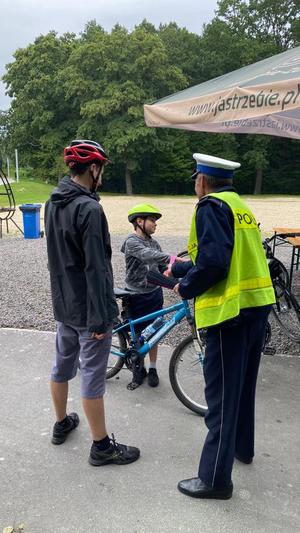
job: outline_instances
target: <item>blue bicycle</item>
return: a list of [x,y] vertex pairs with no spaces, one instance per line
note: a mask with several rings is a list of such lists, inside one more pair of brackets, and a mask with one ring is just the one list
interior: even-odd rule
[[[198,332],[195,326],[189,303],[185,300],[134,320],[130,318],[130,292],[122,289],[115,289],[116,298],[121,299],[122,305],[121,320],[114,325],[111,351],[109,357],[106,378],[112,378],[121,370],[124,365],[131,371],[141,364],[141,359],[147,355],[150,349],[163,339],[172,329],[180,324],[182,320],[186,319],[191,329],[191,334],[182,340],[174,350],[169,363],[169,377],[172,388],[178,399],[188,408],[203,417],[207,409],[204,394],[203,364],[205,351],[205,332]],[[177,281],[158,274],[150,272],[148,278],[150,283],[172,289]],[[138,337],[135,330],[135,326],[149,320],[153,321],[146,331],[152,335],[148,338]]]

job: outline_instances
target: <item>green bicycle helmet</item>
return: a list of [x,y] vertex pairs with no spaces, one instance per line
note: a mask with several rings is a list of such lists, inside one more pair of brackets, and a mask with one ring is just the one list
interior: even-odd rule
[[158,211],[158,209],[153,206],[149,204],[137,204],[129,210],[128,214],[128,218],[129,222],[133,223],[135,221],[137,217],[146,218],[151,216],[156,218],[157,219],[161,218],[162,214]]

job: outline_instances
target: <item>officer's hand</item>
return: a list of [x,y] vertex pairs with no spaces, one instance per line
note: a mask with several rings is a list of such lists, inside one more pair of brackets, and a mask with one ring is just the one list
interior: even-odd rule
[[177,283],[173,289],[174,292],[180,296],[179,286],[179,282],[178,285]]
[[190,261],[190,258],[188,257],[182,257],[176,256],[175,261],[176,262],[181,263],[185,262]]
[[92,333],[92,338],[93,338],[99,341],[104,339],[107,335],[107,333],[97,334],[99,333]]
[[167,267],[167,268],[163,273],[164,276],[169,277],[173,277],[171,268],[171,264],[170,263]]

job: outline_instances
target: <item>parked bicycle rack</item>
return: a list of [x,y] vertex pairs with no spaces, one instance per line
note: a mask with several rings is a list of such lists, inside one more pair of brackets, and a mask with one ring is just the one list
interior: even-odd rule
[[9,232],[8,221],[10,220],[17,228],[23,234],[22,230],[14,220],[13,217],[15,213],[16,209],[16,205],[14,195],[12,189],[8,180],[0,166],[0,184],[3,184],[4,188],[3,193],[0,188],[0,197],[5,197],[3,198],[7,200],[4,206],[0,205],[0,238],[2,238],[2,225],[5,220],[6,226],[6,230],[8,234]]

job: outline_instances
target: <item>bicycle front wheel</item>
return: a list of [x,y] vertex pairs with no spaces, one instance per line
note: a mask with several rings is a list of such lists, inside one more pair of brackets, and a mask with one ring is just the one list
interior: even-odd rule
[[280,284],[275,283],[274,288],[275,290],[276,302],[273,306],[273,313],[276,319],[280,326],[288,337],[296,343],[300,343],[300,308],[295,298],[291,292]]
[[190,335],[179,344],[174,351],[171,357],[169,367],[169,376],[172,388],[178,399],[188,408],[199,415],[204,416],[207,410],[204,391],[205,387],[203,372],[204,350],[204,346]]
[[128,346],[126,334],[120,330],[119,332],[113,333],[112,338],[112,343],[108,360],[106,374],[106,379],[109,379],[113,377],[118,374],[118,373],[122,368],[124,364],[124,357],[117,354],[124,353],[124,355]]

